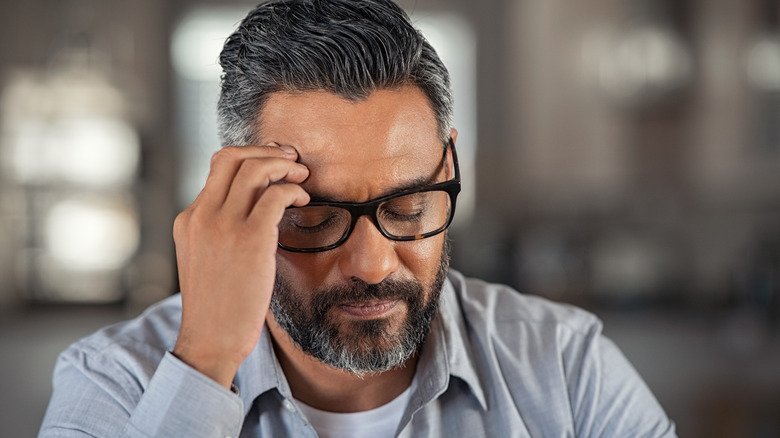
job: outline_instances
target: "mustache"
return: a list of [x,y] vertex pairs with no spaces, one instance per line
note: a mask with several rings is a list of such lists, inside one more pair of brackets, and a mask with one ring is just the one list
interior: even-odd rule
[[423,292],[423,288],[418,282],[411,280],[385,280],[379,283],[371,284],[359,279],[354,279],[350,283],[326,288],[316,291],[312,299],[313,313],[318,316],[324,316],[332,307],[345,304],[374,300],[401,300],[411,304],[420,302]]

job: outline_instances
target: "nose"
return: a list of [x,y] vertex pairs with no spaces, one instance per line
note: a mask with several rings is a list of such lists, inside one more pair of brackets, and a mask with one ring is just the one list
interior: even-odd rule
[[339,268],[343,276],[348,279],[357,278],[362,280],[369,284],[378,284],[398,269],[399,261],[394,242],[383,236],[371,220],[366,216],[359,218],[352,233],[346,242],[340,247],[341,253],[339,259]]

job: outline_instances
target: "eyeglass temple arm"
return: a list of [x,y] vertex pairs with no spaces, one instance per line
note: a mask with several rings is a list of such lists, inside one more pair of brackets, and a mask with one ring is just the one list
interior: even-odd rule
[[446,155],[447,147],[449,147],[452,151],[455,179],[456,181],[460,181],[460,174],[458,158],[454,142],[452,138],[453,137],[449,137],[447,142],[445,144],[444,157],[446,160]]

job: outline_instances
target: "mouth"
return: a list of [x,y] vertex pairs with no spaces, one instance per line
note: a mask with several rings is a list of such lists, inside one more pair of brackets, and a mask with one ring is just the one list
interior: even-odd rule
[[394,310],[400,301],[401,300],[367,300],[369,301],[354,302],[342,304],[338,306],[341,311],[355,318],[364,319],[375,319],[385,317]]

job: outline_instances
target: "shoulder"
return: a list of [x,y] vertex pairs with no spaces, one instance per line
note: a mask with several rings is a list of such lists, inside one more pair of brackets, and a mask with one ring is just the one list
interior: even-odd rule
[[528,414],[521,420],[531,429],[549,431],[554,427],[562,427],[560,433],[549,432],[544,435],[611,436],[672,436],[674,428],[644,383],[615,345],[602,335],[602,323],[596,316],[577,307],[523,294],[509,287],[468,278],[454,271],[448,276],[454,293],[447,293],[445,305],[450,310],[449,319],[460,325],[460,335],[488,396],[498,411],[506,413],[518,412]]
[[601,321],[593,314],[575,306],[555,302],[541,297],[524,294],[506,285],[490,283],[477,279],[466,277],[456,271],[451,271],[449,278],[454,288],[461,312],[469,327],[478,332],[485,332],[498,337],[514,337],[519,330],[535,333],[539,336],[574,337],[591,337],[601,332]]

